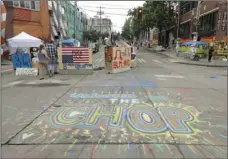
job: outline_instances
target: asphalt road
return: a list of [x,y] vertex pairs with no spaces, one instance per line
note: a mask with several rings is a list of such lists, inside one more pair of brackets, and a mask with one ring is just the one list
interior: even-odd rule
[[[136,52],[138,66],[130,71],[116,74],[106,74],[104,69],[95,71],[93,75],[83,76],[65,76],[57,75],[50,79],[48,77],[42,81],[33,77],[17,77],[12,74],[3,75],[2,82],[2,158],[227,158],[227,75],[226,68],[213,68],[172,63],[167,57],[156,53],[149,52],[145,49],[141,49]],[[94,55],[94,65],[104,65],[102,51]]]

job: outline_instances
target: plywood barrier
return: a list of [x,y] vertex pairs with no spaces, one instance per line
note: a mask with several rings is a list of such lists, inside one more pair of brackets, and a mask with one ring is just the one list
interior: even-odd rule
[[92,74],[93,72],[92,55],[92,51],[90,48],[82,47],[59,47],[58,50],[58,59],[59,73],[62,74],[75,74],[79,75]]
[[105,66],[108,73],[117,73],[126,71],[130,70],[131,64],[131,47],[106,47],[105,50]]

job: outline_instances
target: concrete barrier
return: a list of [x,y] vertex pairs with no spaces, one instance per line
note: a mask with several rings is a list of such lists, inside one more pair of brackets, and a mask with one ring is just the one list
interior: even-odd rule
[[117,73],[127,71],[131,69],[131,47],[106,47],[105,50],[105,66],[107,73]]
[[71,75],[86,75],[93,74],[92,52],[92,49],[84,47],[59,47],[58,50],[58,60],[59,72],[60,74]]

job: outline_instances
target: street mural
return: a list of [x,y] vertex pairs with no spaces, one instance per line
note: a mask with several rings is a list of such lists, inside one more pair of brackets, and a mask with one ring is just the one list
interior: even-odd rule
[[[176,153],[172,152],[173,148],[172,145],[162,145],[166,143],[176,144],[174,143],[186,144],[184,151],[188,150],[188,154],[197,155],[202,152],[203,157],[210,155],[218,156],[227,152],[216,145],[226,145],[227,133],[227,125],[219,125],[215,123],[211,123],[208,119],[208,115],[201,110],[197,109],[193,106],[182,104],[190,99],[180,98],[178,94],[176,98],[169,95],[160,95],[153,90],[148,90],[144,92],[137,92],[126,90],[120,93],[119,87],[112,91],[107,89],[87,92],[80,90],[70,92],[63,97],[57,105],[50,108],[11,141],[13,143],[22,144],[39,144],[37,143],[47,144],[39,151],[45,151],[50,145],[66,143],[70,145],[64,153],[64,157],[69,156],[73,156],[77,152],[73,150],[74,144],[95,144],[91,151],[91,159],[96,155],[96,149],[109,149],[110,145],[103,146],[106,144],[120,144],[116,150],[118,154],[133,150],[136,144],[141,144],[140,152],[145,156],[149,155],[155,157],[165,151],[169,151],[171,157],[177,157]],[[208,111],[219,114],[223,111],[219,109],[212,109],[212,107],[207,107]],[[152,149],[148,144],[156,143]]]

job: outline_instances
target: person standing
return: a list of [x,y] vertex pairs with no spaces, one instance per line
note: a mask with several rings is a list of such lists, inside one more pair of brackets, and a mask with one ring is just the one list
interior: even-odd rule
[[211,59],[213,55],[214,51],[214,49],[212,45],[209,50],[208,62],[211,62]]
[[50,57],[49,66],[50,70],[50,74],[58,74],[57,65],[58,57],[57,52],[57,48],[55,44],[54,45],[54,41],[51,40],[46,46],[46,50],[49,57]]
[[48,61],[50,60],[49,56],[48,56],[46,51],[44,45],[40,45],[40,50],[38,54],[39,68],[39,72],[40,80],[43,80],[44,79],[43,75],[44,77],[44,72],[43,68],[49,73],[49,77],[50,77],[52,76],[49,71],[48,66]]

